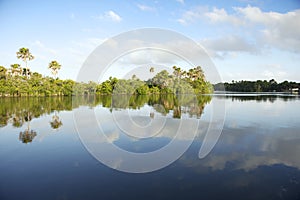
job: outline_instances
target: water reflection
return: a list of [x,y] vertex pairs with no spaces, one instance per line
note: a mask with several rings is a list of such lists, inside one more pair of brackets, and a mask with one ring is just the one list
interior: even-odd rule
[[85,96],[76,98],[60,97],[44,98],[0,98],[0,125],[3,127],[11,123],[14,127],[18,128],[23,126],[24,122],[30,121],[35,118],[39,118],[44,114],[54,113],[50,124],[53,129],[56,129],[62,126],[63,124],[59,117],[58,113],[65,110],[69,111],[83,105],[93,108],[99,106],[110,109],[111,113],[113,110],[130,109],[138,110],[146,105],[150,105],[153,109],[149,115],[152,119],[155,115],[154,111],[158,112],[165,115],[173,111],[173,118],[180,118],[183,113],[188,113],[190,117],[195,117],[200,118],[205,105],[211,101],[211,96],[195,96],[183,95],[179,96],[169,95],[118,95],[108,96],[102,95],[104,96]]
[[[32,113],[27,111],[27,115],[26,115],[18,120],[19,121],[23,122],[22,123],[22,125],[24,120],[27,124],[27,126],[26,130],[20,132],[19,136],[19,140],[23,143],[28,144],[26,143],[30,143],[32,142],[34,138],[37,134],[34,130],[31,130],[30,126],[30,122],[32,119]],[[12,124],[15,126],[17,126],[14,123]],[[20,127],[22,126],[18,126],[16,127]],[[14,117],[13,119],[15,119]]]
[[19,136],[19,140],[23,143],[31,143],[34,138],[37,134],[35,131],[31,130],[27,130],[29,129],[26,130],[22,132],[20,132]]
[[[72,98],[0,98],[0,178],[0,199],[123,199],[225,199],[299,199],[300,193],[300,134],[299,113],[300,101],[298,97],[240,95],[208,96],[199,97],[191,96],[127,96],[104,96]],[[73,113],[78,110],[95,112],[96,116],[104,125],[107,140],[95,141],[95,146],[114,144],[125,150],[138,153],[149,152],[166,145],[176,133],[178,118],[205,121],[211,107],[211,101],[225,101],[227,106],[225,127],[218,143],[207,157],[200,160],[197,156],[205,135],[197,135],[192,145],[180,159],[164,169],[149,174],[127,174],[114,171],[99,163],[88,154],[81,144],[74,127],[73,120]],[[113,126],[109,117],[117,113],[125,113],[142,125],[160,119],[166,119],[166,127],[165,134],[157,135],[150,139],[133,139],[120,130]],[[177,143],[192,138],[189,134],[195,128],[191,126]],[[207,123],[201,123],[197,131],[201,133],[207,129]],[[19,145],[20,141],[26,143],[32,142],[33,145]],[[91,120],[83,117],[82,120],[89,124]],[[53,134],[53,129],[58,130],[61,134]],[[39,189],[32,192],[32,188]],[[19,142],[16,138],[19,133]],[[14,192],[17,187],[19,192]]]
[[297,95],[277,93],[236,93],[226,93],[224,94],[217,94],[215,95],[219,98],[231,99],[233,101],[247,101],[266,102],[270,102],[272,103],[276,101],[276,100],[291,101],[299,98],[299,96]]
[[[104,109],[108,109],[111,112],[129,109],[139,111],[147,105],[151,108],[148,114],[148,118],[154,120],[157,114],[164,116],[170,115],[174,118],[180,119],[184,113],[191,117],[200,118],[205,105],[211,101],[211,96],[173,95],[112,95],[114,96],[106,95],[101,96],[84,96],[76,98],[66,98],[60,97],[44,98],[0,98],[0,123],[2,128],[10,124],[16,128],[21,128],[27,126],[25,130],[20,132],[19,139],[24,143],[31,143],[38,133],[38,130],[31,130],[30,123],[33,119],[39,118],[45,114],[52,115],[51,119],[49,123],[52,129],[56,130],[62,127],[63,123],[59,115],[59,111],[70,111],[79,107],[80,106],[87,106],[91,108],[100,107]],[[141,115],[137,118],[141,119]]]
[[54,111],[54,115],[52,117],[52,122],[51,120],[50,124],[53,129],[57,129],[61,127],[63,124],[59,117],[58,112],[59,111]]

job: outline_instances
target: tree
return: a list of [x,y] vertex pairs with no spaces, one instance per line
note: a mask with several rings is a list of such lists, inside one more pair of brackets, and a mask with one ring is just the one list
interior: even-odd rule
[[20,64],[11,64],[11,75],[13,76],[18,75],[19,77],[22,73],[22,69],[20,68]]
[[173,74],[174,75],[176,79],[180,79],[182,74],[181,68],[179,67],[173,66],[173,71],[174,69]]
[[169,75],[168,71],[164,70],[162,70],[162,71],[158,73],[152,78],[152,82],[154,86],[158,86],[160,88],[168,87],[169,86],[168,82],[169,84]]
[[60,71],[61,66],[58,62],[54,60],[55,61],[51,61],[49,64],[49,67],[47,68],[51,69],[51,71],[55,78],[56,78],[56,74],[57,76],[59,69]]
[[131,79],[135,80],[136,78],[137,80],[137,76],[134,74],[133,74]]
[[194,68],[189,70],[189,72],[187,74],[190,80],[194,81],[195,80],[199,79],[203,81],[204,81],[204,73],[201,67],[199,66],[198,66]]
[[16,52],[17,56],[18,59],[22,59],[25,63],[25,67],[27,71],[28,68],[27,63],[27,61],[33,60],[34,58],[34,57],[30,52],[28,48],[22,47],[24,48],[20,48],[18,52]]
[[[154,79],[149,79],[147,82],[147,83],[151,89],[153,87],[153,83],[152,80]],[[150,67],[150,70],[149,68],[150,73],[154,73],[154,67]]]
[[151,67],[149,71],[151,72],[149,73],[154,73],[154,67]]
[[7,70],[4,66],[0,66],[0,79],[6,79],[6,76]]

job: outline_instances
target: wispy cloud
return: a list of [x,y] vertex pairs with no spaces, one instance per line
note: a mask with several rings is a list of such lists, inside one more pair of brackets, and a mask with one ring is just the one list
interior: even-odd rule
[[198,20],[204,17],[203,13],[206,13],[208,9],[207,7],[199,6],[194,8],[193,8],[189,10],[186,10],[178,20],[177,18],[177,22],[178,22],[183,25],[187,25],[193,23]]
[[178,2],[182,4],[185,4],[185,1],[183,0],[175,0]]
[[142,11],[154,11],[157,10],[153,7],[141,4],[137,4],[137,7]]
[[226,10],[224,8],[220,9],[216,8],[212,8],[214,9],[210,12],[203,13],[205,14],[203,15],[211,21],[209,22],[216,23],[229,23],[233,25],[243,25],[245,21],[237,16],[228,14]]
[[115,11],[109,10],[98,16],[95,16],[94,18],[102,20],[104,19],[105,20],[109,20],[115,22],[121,22],[122,20],[121,16],[114,12]]

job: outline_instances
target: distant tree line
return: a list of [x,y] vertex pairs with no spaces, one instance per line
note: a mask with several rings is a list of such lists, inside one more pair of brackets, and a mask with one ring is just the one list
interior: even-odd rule
[[214,84],[213,86],[215,91],[226,90],[226,91],[239,92],[291,92],[293,88],[300,88],[300,83],[285,81],[278,83],[273,79],[272,79],[268,81],[267,80],[247,81],[241,80],[243,81],[233,81],[230,83],[227,82],[223,83]]
[[[168,93],[176,94],[191,93],[196,94],[213,93],[213,87],[205,78],[204,72],[200,66],[191,69],[187,71],[181,70],[181,68],[174,66],[172,74],[165,70],[158,73],[152,78],[144,82],[134,75],[128,80],[115,78],[111,77],[107,80],[101,83],[92,82],[84,83],[80,83],[69,79],[67,80],[62,80],[57,77],[58,73],[62,66],[55,60],[50,62],[48,67],[51,71],[54,77],[44,77],[40,74],[36,72],[32,72],[28,67],[27,62],[34,59],[28,48],[20,48],[16,57],[23,60],[26,66],[22,68],[19,64],[12,64],[9,69],[0,65],[0,96],[66,96],[79,95],[100,94],[104,95],[117,93],[115,94],[170,94]],[[155,68],[151,67],[149,72],[154,73]]]

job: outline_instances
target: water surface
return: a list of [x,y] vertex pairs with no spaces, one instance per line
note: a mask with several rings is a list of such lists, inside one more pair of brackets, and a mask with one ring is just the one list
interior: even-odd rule
[[[286,95],[226,94],[212,96],[190,97],[156,96],[133,96],[113,97],[109,96],[70,98],[0,98],[0,199],[145,199],[300,199],[300,111],[300,97]],[[176,161],[163,169],[149,173],[137,174],[124,173],[110,168],[96,160],[86,149],[79,139],[74,120],[74,111],[93,111],[98,121],[103,124],[104,130],[109,142],[129,151],[139,153],[154,151],[168,144],[172,140],[180,119],[191,119],[200,122],[205,125],[209,121],[213,102],[217,103],[225,102],[226,108],[225,124],[221,135],[216,145],[210,153],[203,159],[198,159],[198,153],[205,136],[205,126],[198,126],[198,133],[189,149]],[[159,123],[164,122],[169,131],[152,130],[144,135],[159,132],[150,138],[141,139],[130,136],[125,132],[133,129],[125,126],[129,117],[140,127],[145,127],[150,123]],[[121,119],[120,126],[116,126],[115,121],[109,120],[112,115]],[[186,137],[178,139],[186,140],[190,139],[188,131]]]

